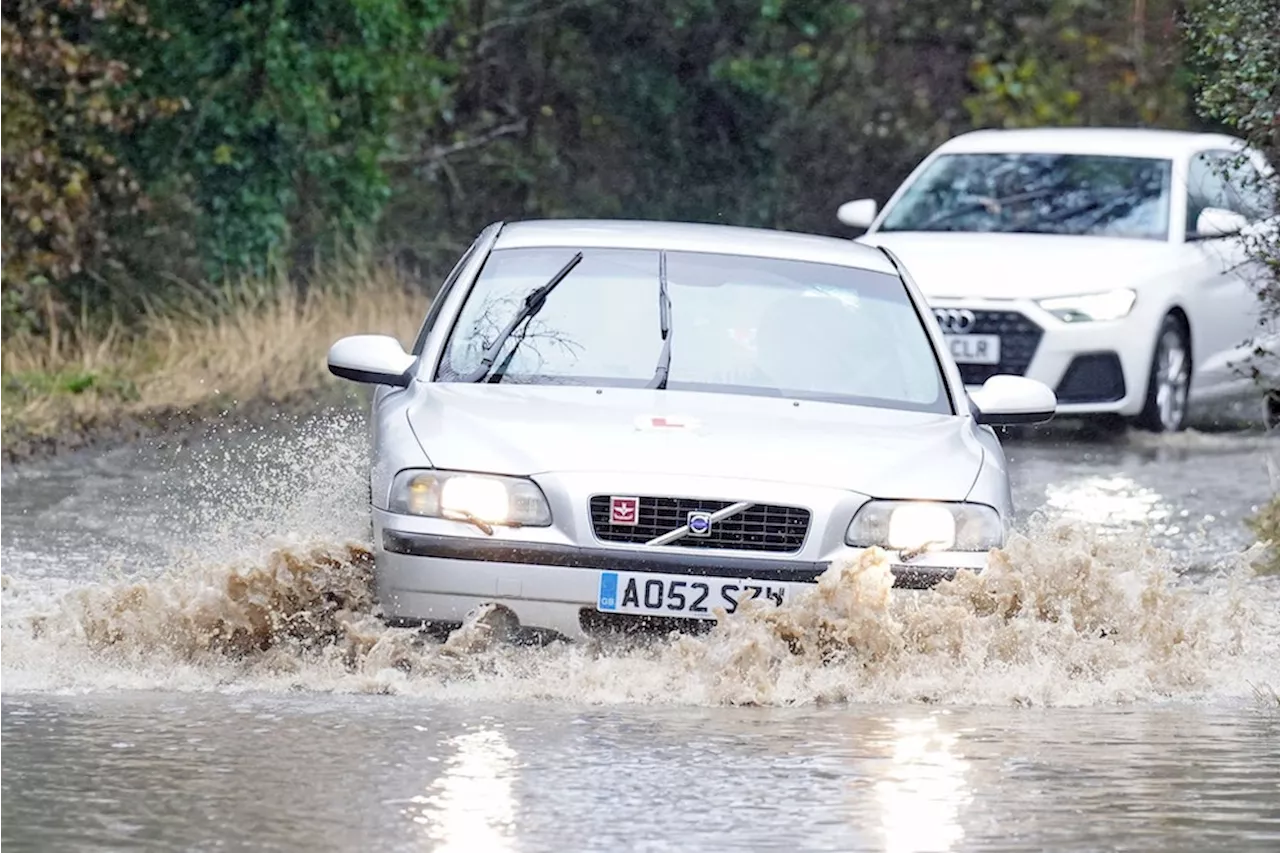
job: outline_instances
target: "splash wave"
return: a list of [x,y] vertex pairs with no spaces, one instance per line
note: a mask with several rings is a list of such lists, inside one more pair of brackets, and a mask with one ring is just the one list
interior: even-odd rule
[[976,704],[1077,705],[1153,700],[1249,697],[1260,684],[1280,685],[1274,650],[1280,645],[1280,585],[1255,576],[1243,565],[1188,583],[1171,568],[1169,556],[1136,537],[1104,537],[1088,527],[1037,521],[993,555],[983,575],[966,574],[923,594],[894,590],[885,554],[877,553],[829,569],[810,593],[785,608],[751,607],[721,621],[707,636],[673,636],[637,646],[603,641],[530,648],[499,643],[483,619],[463,627],[443,643],[425,640],[414,630],[388,627],[376,616],[370,551],[365,543],[274,540],[262,557],[221,565],[186,564],[149,580],[90,583],[56,591],[7,576],[3,585],[4,691],[133,689],[406,693],[460,699],[534,699],[599,703],[782,705],[827,702],[923,702]]

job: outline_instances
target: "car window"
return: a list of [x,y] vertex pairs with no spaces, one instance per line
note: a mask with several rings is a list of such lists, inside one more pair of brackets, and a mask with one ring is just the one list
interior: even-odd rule
[[[671,361],[667,388],[715,392],[761,394],[946,413],[952,412],[934,349],[902,282],[893,275],[825,264],[690,252],[667,252],[666,266],[671,308]],[[495,364],[511,359],[500,379],[504,382],[643,387],[652,381],[662,350],[659,298],[659,251],[592,249],[549,295],[542,310],[500,349]],[[437,374],[438,381],[459,381],[477,369],[486,348],[515,315],[529,293],[553,277],[576,252],[571,248],[494,250],[459,315]]]
[[421,355],[427,338],[441,309],[450,289],[486,235],[482,233],[468,248],[452,269],[433,298],[423,322],[418,332],[410,353],[415,356]]
[[1161,240],[1168,238],[1172,166],[1168,159],[1043,153],[976,153],[942,155],[932,162],[887,212],[879,231],[947,231],[1058,234]]
[[1236,152],[1219,150],[1199,153],[1189,162],[1188,177],[1187,232],[1194,233],[1200,212],[1210,207],[1228,210],[1241,214],[1253,222],[1265,219],[1275,214],[1275,191],[1246,156]]

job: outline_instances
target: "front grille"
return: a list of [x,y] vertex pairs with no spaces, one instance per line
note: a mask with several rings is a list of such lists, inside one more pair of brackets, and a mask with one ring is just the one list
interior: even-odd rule
[[[708,536],[687,535],[668,544],[691,548],[730,549],[786,553],[799,551],[805,539],[810,521],[810,510],[797,507],[763,504],[755,504],[738,513],[714,523]],[[590,511],[594,532],[601,541],[642,544],[686,524],[690,512],[699,511],[713,513],[731,505],[733,501],[647,496],[640,497],[636,525],[615,525],[610,522],[611,496],[597,495],[590,499]]]
[[973,310],[975,322],[969,334],[995,334],[1000,336],[1001,362],[996,365],[958,364],[965,385],[980,385],[993,375],[1024,375],[1031,362],[1043,334],[1042,328],[1018,311]]

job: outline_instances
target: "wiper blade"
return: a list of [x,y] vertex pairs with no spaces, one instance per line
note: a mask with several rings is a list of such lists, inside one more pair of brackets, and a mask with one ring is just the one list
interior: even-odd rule
[[662,390],[666,388],[670,369],[672,329],[671,324],[671,306],[666,271],[666,256],[665,252],[660,255],[659,280],[659,295],[660,327],[663,343],[658,363],[653,377],[647,388]]
[[957,207],[937,214],[922,225],[920,230],[929,230],[934,226],[982,210],[991,215],[1000,215],[1005,205],[1031,200],[1051,194],[1053,187],[1028,191],[1003,197],[994,197],[982,196],[966,201]]
[[[474,383],[483,381],[489,374],[499,351],[521,323],[529,321],[542,309],[549,294],[583,259],[583,252],[578,252],[552,278],[529,294],[526,298],[522,308],[484,351],[479,366],[463,380]],[[503,366],[503,370],[495,374],[495,379],[500,378],[511,358],[509,354]],[[518,341],[511,352],[518,346]]]

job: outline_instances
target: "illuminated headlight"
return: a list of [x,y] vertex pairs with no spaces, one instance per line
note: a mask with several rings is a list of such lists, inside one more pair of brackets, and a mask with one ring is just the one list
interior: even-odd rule
[[949,503],[918,501],[870,501],[859,509],[849,527],[845,538],[847,544],[857,547],[877,546],[892,550],[930,550],[985,551],[1002,545],[1004,540],[1004,524],[996,510],[986,505],[970,503]]
[[1119,289],[1101,293],[1038,300],[1039,306],[1064,322],[1097,322],[1121,319],[1129,314],[1136,300],[1136,292],[1129,289]]
[[399,473],[394,479],[389,509],[395,513],[459,520],[479,520],[495,525],[544,527],[551,525],[551,513],[545,497],[537,484],[530,480],[522,478],[431,470],[407,470]]

